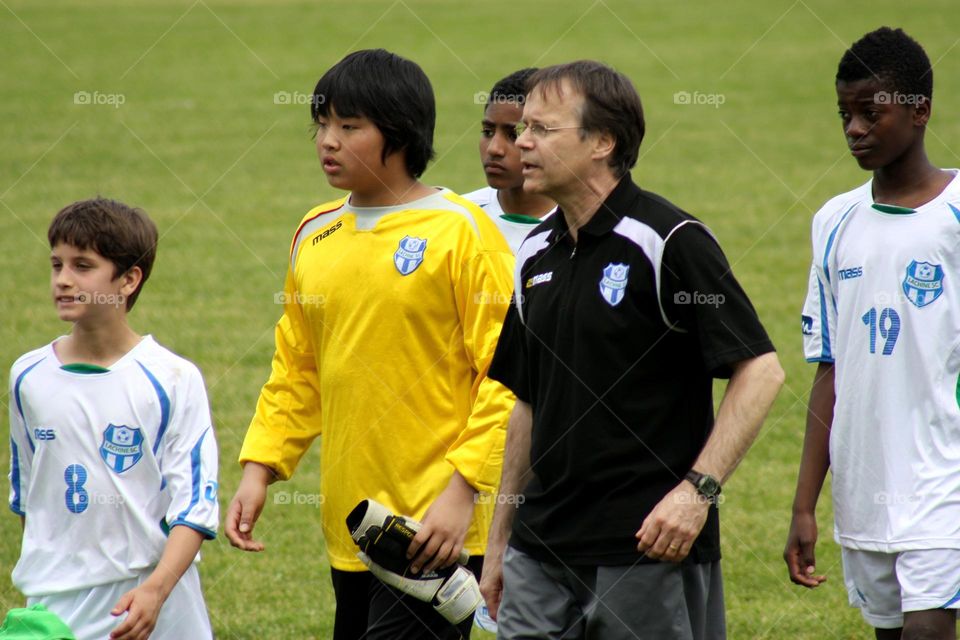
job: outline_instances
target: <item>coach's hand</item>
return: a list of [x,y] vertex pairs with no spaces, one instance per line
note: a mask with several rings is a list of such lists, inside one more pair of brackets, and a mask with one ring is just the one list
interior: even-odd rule
[[411,572],[416,573],[422,570],[428,572],[440,567],[447,567],[456,562],[463,547],[467,531],[473,516],[476,492],[456,470],[447,487],[427,510],[422,521],[422,526],[408,547],[407,558],[412,559]]
[[671,562],[680,562],[688,555],[693,544],[706,522],[710,504],[704,497],[700,495],[692,484],[686,481],[682,482],[666,495],[654,508],[644,521],[640,529],[634,536],[640,541],[636,549],[650,558]]
[[783,556],[788,568],[790,578],[793,583],[809,588],[815,588],[828,579],[823,575],[816,575],[815,547],[818,535],[815,513],[799,513],[795,512],[792,519],[787,541]]
[[253,462],[247,462],[244,466],[242,479],[236,493],[230,503],[225,520],[225,532],[231,544],[235,547],[246,551],[259,552],[265,548],[263,543],[253,539],[253,530],[265,504],[267,493],[267,486],[276,478],[273,469]]
[[485,601],[491,619],[496,621],[503,591],[503,557],[506,546],[506,541],[495,541],[491,538],[485,552],[480,584],[480,589]]

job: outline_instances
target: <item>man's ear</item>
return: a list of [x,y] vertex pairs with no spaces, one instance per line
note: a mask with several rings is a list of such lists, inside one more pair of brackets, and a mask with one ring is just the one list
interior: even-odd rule
[[602,159],[607,160],[615,152],[616,140],[612,133],[606,131],[596,134],[596,137],[591,157],[598,160]]

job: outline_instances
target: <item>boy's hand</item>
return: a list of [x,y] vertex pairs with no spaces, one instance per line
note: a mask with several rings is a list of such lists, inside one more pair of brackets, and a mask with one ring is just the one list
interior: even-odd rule
[[437,568],[450,566],[458,560],[473,515],[475,491],[458,472],[454,472],[449,484],[427,511],[423,519],[421,528],[411,542],[407,552],[407,558],[412,559],[411,572],[416,574],[422,570],[426,573]]
[[815,546],[818,535],[815,513],[794,513],[791,523],[786,546],[783,555],[792,582],[808,588],[815,588],[828,579],[824,575],[816,575]]
[[158,588],[145,583],[128,592],[122,596],[110,613],[116,617],[127,611],[129,613],[123,622],[110,633],[110,640],[146,640],[154,629],[162,606],[165,599]]
[[225,520],[225,532],[231,544],[235,547],[245,551],[260,552],[265,548],[262,542],[253,539],[253,530],[265,504],[267,493],[267,487],[273,477],[273,471],[265,466],[248,461],[245,465],[240,485],[229,506]]

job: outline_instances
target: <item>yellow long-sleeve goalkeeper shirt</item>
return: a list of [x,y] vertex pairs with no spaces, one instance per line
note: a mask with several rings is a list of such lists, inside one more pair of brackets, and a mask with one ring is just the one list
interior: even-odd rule
[[[276,327],[276,348],[270,378],[263,388],[240,454],[240,462],[254,461],[272,468],[283,480],[290,477],[308,446],[322,432],[321,463],[322,526],[332,567],[349,571],[364,570],[345,525],[346,514],[362,499],[373,498],[398,513],[421,519],[456,470],[482,495],[495,493],[500,477],[507,419],[515,398],[506,388],[486,376],[512,290],[513,255],[494,225],[476,206],[449,191],[443,190],[419,200],[395,207],[353,208],[346,198],[312,209],[302,222],[293,239],[284,296],[284,313]],[[464,547],[472,554],[483,554],[494,504],[479,499]]]

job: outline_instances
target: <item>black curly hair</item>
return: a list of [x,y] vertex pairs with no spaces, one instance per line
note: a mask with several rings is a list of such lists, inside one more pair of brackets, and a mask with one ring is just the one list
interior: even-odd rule
[[884,89],[904,94],[924,96],[928,101],[932,99],[933,83],[933,72],[930,61],[922,46],[900,28],[881,27],[865,35],[857,41],[843,54],[838,67],[836,82],[853,82],[872,78],[877,80]]

